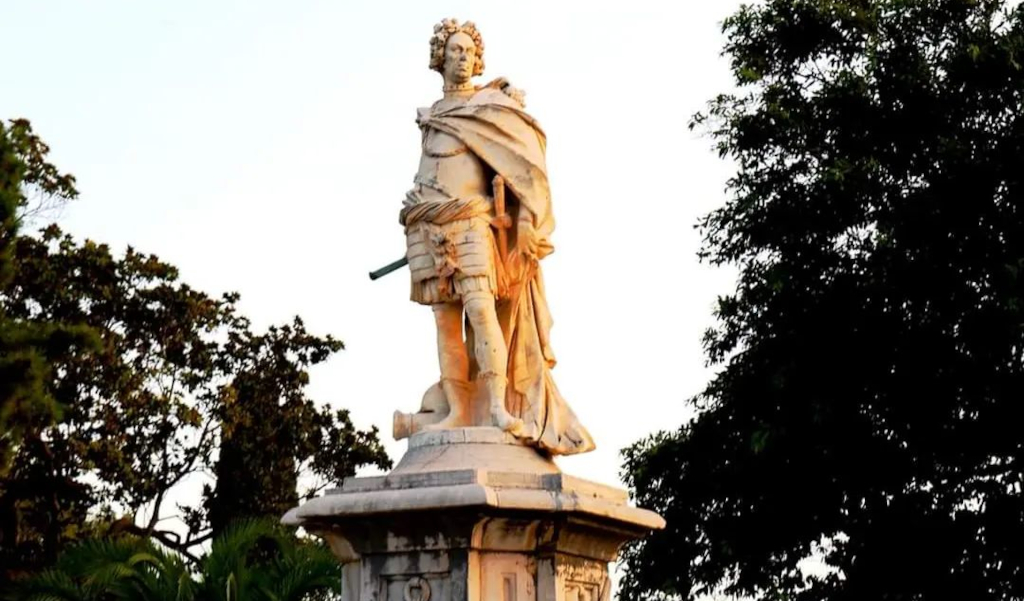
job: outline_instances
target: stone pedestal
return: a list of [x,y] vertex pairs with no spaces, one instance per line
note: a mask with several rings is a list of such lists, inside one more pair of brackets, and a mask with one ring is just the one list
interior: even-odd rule
[[610,598],[608,567],[624,543],[664,526],[662,518],[653,512],[628,506],[626,492],[562,474],[552,460],[495,428],[478,427],[415,434],[410,438],[408,452],[388,476],[346,479],[343,486],[288,512],[283,521],[324,537],[342,563],[344,601],[596,601]]

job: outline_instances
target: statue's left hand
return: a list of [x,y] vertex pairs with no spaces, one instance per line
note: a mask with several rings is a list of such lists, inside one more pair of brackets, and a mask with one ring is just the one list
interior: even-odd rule
[[516,250],[524,257],[534,260],[538,258],[538,245],[539,243],[536,231],[531,222],[523,220],[520,220],[517,227]]

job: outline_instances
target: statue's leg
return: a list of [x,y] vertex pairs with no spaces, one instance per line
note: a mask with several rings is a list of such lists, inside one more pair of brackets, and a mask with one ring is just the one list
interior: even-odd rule
[[441,376],[441,387],[449,404],[449,413],[444,419],[437,423],[425,427],[425,429],[442,429],[460,427],[470,425],[471,414],[469,405],[471,398],[469,391],[468,378],[469,360],[463,339],[462,320],[462,306],[458,303],[439,303],[432,306],[436,320],[438,353]]
[[485,291],[475,291],[464,294],[463,299],[467,317],[473,330],[474,344],[474,352],[479,368],[479,377],[484,384],[488,399],[493,425],[516,434],[521,430],[523,422],[509,414],[505,406],[505,395],[507,383],[506,375],[508,354],[503,335],[497,316],[493,294]]

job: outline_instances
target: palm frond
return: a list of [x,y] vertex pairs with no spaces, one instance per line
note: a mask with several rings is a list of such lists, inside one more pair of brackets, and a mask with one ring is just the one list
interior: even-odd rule
[[9,601],[91,601],[92,597],[84,590],[65,572],[55,569],[49,569],[35,575],[31,578],[15,584],[4,598]]

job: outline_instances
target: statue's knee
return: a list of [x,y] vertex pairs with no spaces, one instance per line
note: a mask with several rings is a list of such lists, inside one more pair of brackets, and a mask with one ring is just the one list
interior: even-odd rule
[[444,323],[461,319],[461,309],[457,303],[439,303],[432,306],[433,312],[438,323]]
[[477,324],[490,321],[492,316],[496,318],[495,306],[493,297],[489,295],[478,294],[470,295],[463,299],[465,311],[471,323]]

